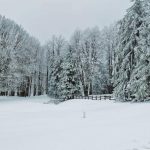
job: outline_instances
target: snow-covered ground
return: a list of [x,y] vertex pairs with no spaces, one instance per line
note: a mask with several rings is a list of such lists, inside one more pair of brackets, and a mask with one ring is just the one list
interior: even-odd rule
[[150,103],[139,103],[135,104],[129,103],[116,103],[113,101],[74,100],[65,102],[58,105],[50,104],[42,104],[49,100],[49,98],[45,96],[40,97],[28,98],[14,98],[0,97],[0,150],[146,150],[150,149]]

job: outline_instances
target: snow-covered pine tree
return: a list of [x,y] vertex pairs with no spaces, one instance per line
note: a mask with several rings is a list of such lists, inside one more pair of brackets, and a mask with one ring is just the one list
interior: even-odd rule
[[48,67],[48,94],[50,97],[59,98],[60,93],[59,89],[61,80],[62,64],[64,55],[63,53],[65,52],[66,46],[66,41],[60,36],[61,37],[57,37],[53,36],[51,42],[50,40],[48,44],[47,42],[47,55],[49,55],[49,57],[47,57],[48,61],[47,59],[48,65],[47,63]]
[[54,62],[54,66],[55,67],[51,68],[51,77],[49,78],[48,87],[48,94],[50,97],[59,98],[60,96],[60,85],[61,79],[62,65],[61,66],[62,62],[62,58],[61,60],[57,60]]
[[150,96],[150,9],[150,1],[143,1],[142,5],[143,9],[141,13],[143,15],[142,22],[142,23],[139,29],[139,41],[135,51],[135,56],[136,64],[134,69],[131,75],[130,86],[130,90],[132,95],[134,95],[136,101],[143,101],[148,100],[148,99]]
[[63,64],[62,62],[62,67],[63,69],[61,75],[61,79],[59,88],[60,94],[60,98],[62,98],[66,100],[71,99],[72,99],[76,96],[80,94],[80,84],[79,77],[78,73],[76,60],[73,53],[71,46],[69,46],[67,56],[66,54],[66,59],[65,57]]
[[135,3],[128,10],[128,11],[124,18],[120,21],[120,26],[118,35],[118,40],[119,42],[118,47],[116,53],[114,81],[115,88],[114,92],[117,98],[118,97],[121,101],[131,100],[136,97],[135,92],[136,91],[137,93],[137,88],[135,91],[134,86],[130,85],[134,83],[133,78],[136,78],[134,72],[139,60],[139,57],[141,57],[141,51],[143,51],[143,46],[140,44],[142,40],[146,40],[144,38],[146,37],[142,36],[143,28],[143,27],[145,23],[145,10],[143,4],[144,1],[140,0],[131,0]]

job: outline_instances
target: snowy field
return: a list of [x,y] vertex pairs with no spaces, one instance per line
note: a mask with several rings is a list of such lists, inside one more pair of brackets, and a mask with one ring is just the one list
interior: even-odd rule
[[146,150],[150,149],[150,103],[139,103],[135,104],[129,103],[116,103],[113,101],[74,100],[65,102],[58,105],[50,104],[42,104],[50,100],[45,96],[40,97],[28,98],[14,98],[0,97],[0,150]]

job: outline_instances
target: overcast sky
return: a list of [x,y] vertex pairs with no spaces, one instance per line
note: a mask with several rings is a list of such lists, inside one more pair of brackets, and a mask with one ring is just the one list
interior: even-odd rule
[[0,13],[13,20],[24,27],[31,35],[37,37],[42,43],[50,38],[54,34],[58,35],[60,34],[65,35],[63,36],[67,38],[72,34],[74,30],[78,28],[83,29],[90,27],[98,26],[101,28],[114,22],[123,17],[127,9],[130,5],[130,0],[0,0]]

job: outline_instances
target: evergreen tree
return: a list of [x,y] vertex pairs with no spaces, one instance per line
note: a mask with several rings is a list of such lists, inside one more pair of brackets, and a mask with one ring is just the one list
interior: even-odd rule
[[61,63],[62,65],[62,60],[57,60],[54,62],[54,66],[55,67],[51,68],[51,75],[49,79],[48,86],[48,94],[50,97],[59,98],[60,96],[60,87],[61,77],[62,67]]
[[51,40],[51,41],[48,42],[47,47],[47,63],[48,70],[47,74],[48,78],[47,80],[48,84],[48,94],[50,97],[59,98],[60,96],[60,87],[61,77],[61,73],[63,68],[62,67],[63,58],[66,47],[66,42],[61,36],[57,37],[53,36]]
[[79,79],[78,72],[76,64],[76,60],[74,59],[73,52],[71,47],[69,47],[69,50],[63,63],[62,62],[62,67],[63,69],[61,75],[61,80],[59,88],[60,93],[60,97],[64,99],[71,99],[80,94],[80,84]]
[[136,61],[136,64],[134,69],[131,75],[130,88],[131,94],[134,95],[136,101],[143,101],[147,100],[150,95],[150,28],[149,24],[150,18],[150,9],[149,11],[150,5],[150,1],[144,1],[143,3],[143,7],[144,9],[142,13],[143,15],[142,23],[139,32],[139,43],[136,49],[135,57]]
[[[114,80],[115,90],[114,92],[116,96],[117,97],[121,100],[131,100],[136,98],[140,99],[145,97],[144,91],[147,91],[147,76],[145,80],[146,81],[142,81],[146,74],[146,77],[149,73],[146,70],[148,69],[140,70],[140,68],[144,68],[149,65],[149,61],[145,60],[143,64],[142,62],[143,54],[145,55],[149,50],[149,48],[145,48],[149,45],[146,43],[148,35],[148,31],[149,29],[145,25],[146,14],[145,12],[144,1],[140,0],[134,0],[134,2],[133,6],[128,9],[128,11],[125,17],[120,22],[119,34],[118,39],[119,42],[116,54],[116,58],[114,76]],[[135,74],[139,74],[141,73],[142,78],[138,77],[139,76]],[[141,86],[141,82],[143,84],[142,88],[138,88]],[[144,72],[146,71],[147,73]]]

